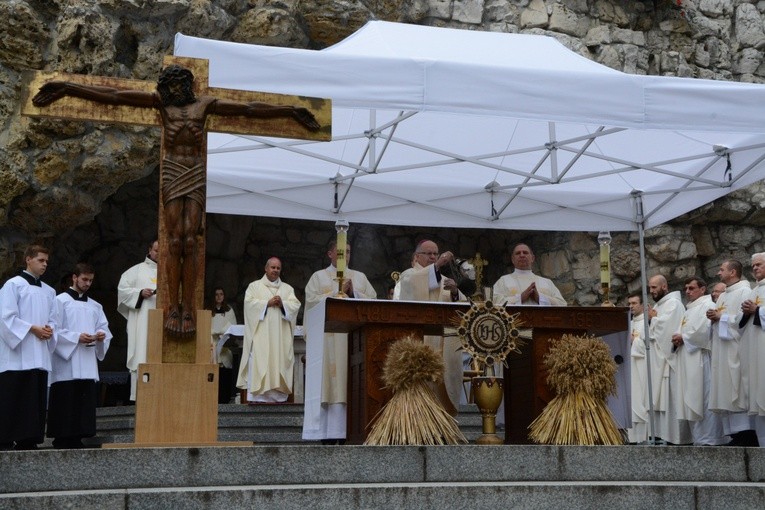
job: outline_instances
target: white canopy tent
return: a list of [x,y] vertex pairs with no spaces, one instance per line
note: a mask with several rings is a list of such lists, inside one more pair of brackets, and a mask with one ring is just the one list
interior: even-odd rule
[[[175,55],[210,59],[210,85],[215,86],[331,98],[333,102],[332,142],[309,142],[260,137],[210,134],[208,150],[208,212],[330,220],[342,216],[351,222],[533,230],[633,230],[655,226],[760,179],[765,172],[765,86],[680,78],[628,75],[605,67],[574,53],[550,37],[447,29],[374,21],[340,43],[321,51],[258,46],[176,36]],[[636,200],[642,201],[643,217],[639,216]]]
[[332,142],[314,142],[210,133],[208,140],[208,212],[334,221],[339,218],[362,223],[508,229],[590,231],[639,231],[644,295],[646,290],[643,230],[655,226],[765,177],[765,85],[665,77],[629,75],[607,68],[570,51],[551,37],[470,31],[373,21],[339,44],[321,51],[255,46],[176,35],[175,55],[209,59],[211,86],[330,98],[332,102]]

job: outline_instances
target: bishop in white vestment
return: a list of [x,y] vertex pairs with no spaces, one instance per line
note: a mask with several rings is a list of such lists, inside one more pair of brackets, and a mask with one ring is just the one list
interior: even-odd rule
[[259,280],[252,282],[246,290],[244,304],[245,330],[243,349],[237,382],[237,388],[246,389],[248,402],[285,402],[292,391],[294,356],[293,341],[293,332],[297,315],[301,305],[291,286],[280,280],[281,264],[280,260],[272,257],[266,264],[264,276]]
[[[441,276],[439,269],[454,259],[450,251],[439,255],[436,243],[429,241],[423,241],[416,247],[413,267],[401,273],[399,280],[400,286],[400,300],[419,301],[439,301],[446,302],[463,301],[467,299],[460,293],[454,280]],[[447,411],[453,415],[457,415],[462,390],[463,369],[461,343],[458,337],[425,336],[423,341],[441,355],[444,360],[444,381],[435,388],[436,393]]]

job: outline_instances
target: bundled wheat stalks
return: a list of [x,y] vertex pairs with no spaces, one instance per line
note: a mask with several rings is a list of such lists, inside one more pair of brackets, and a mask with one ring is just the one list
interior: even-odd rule
[[601,339],[590,336],[563,335],[561,339],[553,343],[544,361],[549,373],[547,382],[557,395],[545,408],[538,418],[529,426],[531,439],[537,443],[567,445],[613,445],[624,443],[606,403],[608,394],[615,394],[616,388],[615,378],[616,368],[608,347]]
[[454,418],[446,412],[428,383],[440,381],[443,377],[443,362],[441,356],[432,349],[420,341],[408,337],[393,343],[390,347],[383,369],[383,380],[385,387],[392,390],[393,396],[373,419],[370,432],[365,442],[368,445],[434,445],[468,443]]

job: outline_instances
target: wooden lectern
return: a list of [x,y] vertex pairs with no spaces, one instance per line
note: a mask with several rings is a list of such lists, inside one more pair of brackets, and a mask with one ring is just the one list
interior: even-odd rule
[[[444,327],[452,326],[458,318],[458,311],[466,312],[469,307],[466,303],[412,302],[404,301],[326,299],[325,332],[344,332],[349,334],[348,426],[347,437],[348,444],[361,444],[366,437],[368,424],[391,396],[390,392],[382,388],[381,375],[389,344],[407,335],[421,338],[425,335],[442,335]],[[601,335],[628,330],[628,309],[621,307],[507,307],[509,314],[519,313],[524,328],[533,328],[533,340],[522,348],[522,354],[513,356],[507,361],[511,368],[505,371],[505,443],[527,443],[528,426],[554,395],[546,384],[546,373],[543,367],[543,358],[549,348],[549,341],[566,333]]]

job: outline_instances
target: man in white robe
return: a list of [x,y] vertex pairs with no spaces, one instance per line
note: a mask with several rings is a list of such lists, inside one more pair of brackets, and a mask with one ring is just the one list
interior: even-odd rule
[[690,444],[692,439],[688,422],[677,420],[677,410],[682,401],[677,389],[676,354],[672,349],[672,335],[680,330],[683,316],[685,311],[679,291],[669,292],[666,279],[661,275],[655,275],[649,279],[649,291],[655,303],[653,308],[649,311],[650,320],[649,333],[650,347],[647,351],[650,357],[655,429],[657,437],[668,443],[675,444]]
[[246,389],[247,401],[262,403],[285,402],[292,391],[294,357],[293,334],[295,323],[301,304],[295,295],[293,288],[280,279],[282,265],[278,258],[273,257],[266,262],[264,277],[249,284],[245,294],[244,307],[245,331],[242,357],[237,382],[237,388]]
[[131,375],[130,398],[131,402],[136,400],[137,372],[140,363],[146,363],[148,340],[148,326],[149,310],[156,309],[157,270],[157,261],[159,249],[159,241],[154,241],[149,247],[148,253],[144,261],[130,268],[122,274],[118,286],[118,311],[127,321],[127,334],[128,344],[126,365]]
[[718,282],[712,287],[712,291],[710,293],[711,298],[714,303],[717,303],[718,297],[725,292],[727,285],[723,282]]
[[[324,324],[312,324],[321,316],[307,312],[317,306],[324,306],[325,298],[336,294],[338,290],[337,273],[337,246],[334,240],[329,246],[327,253],[330,263],[328,267],[315,272],[309,280],[305,288],[306,310],[305,318],[306,344],[306,375],[303,432],[303,440],[321,440],[328,443],[342,442],[347,436],[347,388],[348,338],[346,333],[324,333]],[[347,268],[343,274],[345,280],[343,291],[349,298],[364,299],[376,299],[377,293],[364,274]],[[351,247],[347,244],[345,258],[346,264],[350,263]]]
[[35,449],[44,439],[47,398],[47,388],[48,374],[51,369],[51,354],[56,347],[57,333],[55,290],[40,280],[47,268],[49,254],[47,249],[38,245],[31,245],[24,251],[26,269],[7,281],[0,290],[0,450],[15,449],[20,450]]
[[[416,246],[413,267],[401,273],[399,280],[400,286],[400,300],[453,302],[466,300],[465,296],[460,293],[454,280],[441,275],[440,268],[454,260],[453,253],[447,252],[440,254],[436,242],[425,240]],[[445,369],[443,382],[435,387],[436,393],[447,411],[454,416],[458,413],[460,398],[462,391],[463,368],[461,343],[458,337],[424,336],[424,342],[443,356]]]
[[688,300],[680,331],[672,336],[673,349],[676,354],[678,393],[682,400],[678,408],[678,419],[689,421],[694,445],[701,446],[706,445],[710,446],[723,445],[730,441],[730,437],[725,436],[719,415],[709,410],[709,396],[711,380],[711,359],[710,322],[706,315],[707,311],[716,307],[710,295],[706,295],[707,284],[702,278],[694,276],[685,280],[685,293]]
[[752,271],[757,284],[742,304],[742,317],[739,324],[742,329],[741,340],[742,353],[747,357],[746,362],[742,361],[748,365],[749,413],[754,422],[754,427],[760,448],[765,446],[765,253],[757,253],[752,256]]
[[741,262],[731,259],[723,261],[718,272],[719,279],[726,284],[726,290],[718,299],[716,308],[707,312],[707,317],[711,320],[712,338],[712,380],[710,398],[710,409],[720,414],[725,434],[732,437],[731,446],[750,446],[756,439],[753,420],[748,415],[749,409],[747,395],[749,389],[743,387],[742,363],[740,356],[740,332],[738,328],[741,312],[741,305],[751,292],[751,287],[748,281],[742,277],[743,268]]
[[644,313],[644,307],[642,301],[642,294],[639,290],[628,295],[628,304],[631,315],[631,392],[632,414],[632,427],[627,431],[629,443],[644,443],[650,440],[649,419],[649,410],[647,376],[646,351],[644,340],[645,336]]
[[54,438],[53,447],[67,449],[84,447],[81,439],[96,435],[96,383],[99,379],[98,361],[103,361],[112,337],[102,306],[86,295],[94,279],[94,270],[89,264],[77,263],[72,275],[72,286],[56,298],[59,328],[57,332],[58,341],[52,359],[52,370],[49,381],[50,385],[47,436]]
[[548,279],[533,273],[532,268],[535,258],[533,251],[525,244],[518,244],[513,248],[511,259],[514,269],[512,273],[502,276],[495,284],[493,288],[493,299],[495,304],[502,305],[527,305],[566,306],[567,304],[560,292],[552,281]]

